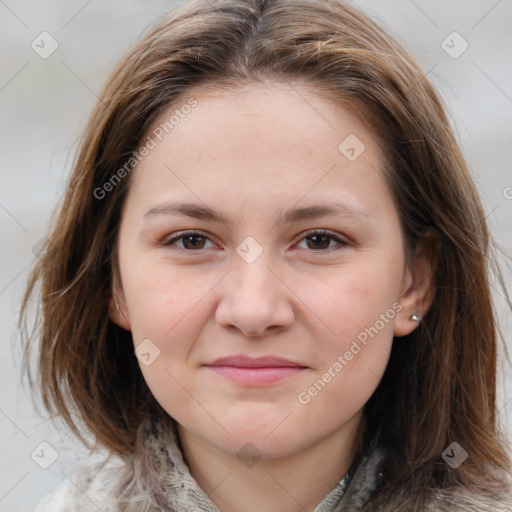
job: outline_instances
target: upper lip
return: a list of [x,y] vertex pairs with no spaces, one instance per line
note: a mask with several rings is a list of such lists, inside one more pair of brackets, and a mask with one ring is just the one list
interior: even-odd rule
[[265,356],[254,358],[241,354],[218,358],[218,359],[204,364],[207,366],[228,366],[246,368],[284,367],[305,367],[305,365],[280,357],[274,356]]

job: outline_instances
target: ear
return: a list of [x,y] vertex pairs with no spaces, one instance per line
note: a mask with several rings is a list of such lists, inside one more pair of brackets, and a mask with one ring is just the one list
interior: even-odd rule
[[114,277],[113,281],[112,294],[109,300],[109,315],[111,320],[117,325],[128,331],[131,331],[131,325],[126,305],[123,288],[117,284],[117,279]]
[[437,266],[438,240],[431,231],[418,243],[413,256],[406,266],[404,273],[402,290],[399,302],[403,306],[396,318],[394,329],[394,336],[398,337],[408,335],[419,325],[418,321],[411,318],[414,314],[418,314],[421,320],[424,317],[432,304],[435,294],[435,274]]

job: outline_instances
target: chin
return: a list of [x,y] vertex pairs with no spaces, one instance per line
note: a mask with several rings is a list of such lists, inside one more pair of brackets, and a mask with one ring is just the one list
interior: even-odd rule
[[268,460],[272,460],[281,459],[293,455],[302,449],[304,444],[301,440],[296,438],[291,442],[292,436],[287,433],[283,436],[275,435],[271,434],[268,438],[263,434],[254,433],[254,435],[237,435],[233,432],[233,438],[223,439],[218,448],[238,458],[244,463],[249,459],[249,466],[255,459]]

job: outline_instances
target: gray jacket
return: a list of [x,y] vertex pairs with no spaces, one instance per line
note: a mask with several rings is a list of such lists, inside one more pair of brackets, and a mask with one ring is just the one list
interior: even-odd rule
[[[146,459],[142,461],[131,459],[127,462],[105,462],[79,468],[70,479],[61,482],[54,492],[46,496],[34,512],[91,512],[99,510],[103,512],[220,512],[216,506],[191,475],[180,450],[174,429],[148,421],[140,437],[145,440],[144,452]],[[313,512],[512,512],[512,494],[498,496],[492,495],[473,494],[464,489],[445,490],[425,493],[421,508],[410,508],[410,491],[405,488],[397,488],[391,502],[369,504],[372,495],[383,479],[381,469],[386,453],[377,447],[361,460],[353,474],[347,475],[319,503]]]

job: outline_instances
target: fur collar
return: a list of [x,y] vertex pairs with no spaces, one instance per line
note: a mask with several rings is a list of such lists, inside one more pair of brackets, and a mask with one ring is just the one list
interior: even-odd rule
[[[71,510],[82,512],[98,509],[104,512],[187,512],[191,511],[220,512],[216,506],[191,475],[182,455],[174,426],[148,420],[139,428],[138,447],[143,447],[143,456],[116,463],[109,461],[82,466],[71,478],[63,482],[37,506],[35,512],[62,512]],[[383,479],[381,469],[385,459],[385,451],[376,447],[360,461],[316,507],[315,512],[512,512],[512,495],[497,496],[473,494],[466,490],[444,490],[422,496],[418,506],[411,507],[413,500],[406,488],[398,488],[391,499],[374,501],[370,500]]]

